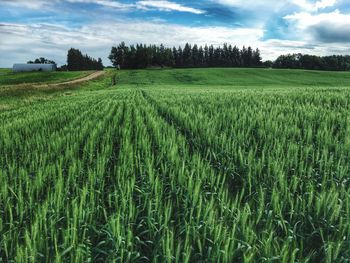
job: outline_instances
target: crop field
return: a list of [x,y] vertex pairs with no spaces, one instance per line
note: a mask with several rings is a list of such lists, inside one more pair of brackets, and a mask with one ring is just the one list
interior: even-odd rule
[[10,72],[12,70],[5,68],[0,68],[0,75],[3,75]]
[[66,81],[78,78],[83,77],[89,74],[89,71],[61,72],[13,72],[8,69],[0,69],[0,86],[7,85],[23,84],[42,83],[54,83]]
[[350,250],[350,73],[249,69],[187,69],[183,70],[164,70],[122,71],[117,73],[117,85],[110,87],[110,73],[103,79],[94,81],[80,88],[56,93],[45,100],[34,100],[24,106],[19,103],[11,108],[1,108],[1,103],[24,99],[15,97],[0,102],[0,262],[292,262],[349,262]]

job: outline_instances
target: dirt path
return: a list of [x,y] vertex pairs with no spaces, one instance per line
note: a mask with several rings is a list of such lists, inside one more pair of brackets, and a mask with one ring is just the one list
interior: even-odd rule
[[87,76],[77,79],[76,79],[69,81],[58,83],[49,84],[35,85],[36,86],[40,86],[38,87],[45,86],[51,86],[55,87],[63,85],[79,84],[80,83],[92,80],[104,75],[105,73],[105,71],[97,71]]
[[102,76],[107,72],[104,71],[96,71],[86,76],[68,81],[57,83],[47,83],[43,84],[37,83],[38,84],[33,83],[25,84],[10,85],[4,86],[0,86],[0,96],[3,94],[8,94],[22,92],[29,92],[37,90],[55,90],[66,89],[75,84],[78,84],[93,80]]
[[3,88],[12,89],[17,88],[31,88],[38,89],[51,87],[56,88],[63,86],[77,84],[89,81],[95,79],[104,75],[106,71],[96,71],[86,76],[79,78],[62,82],[54,83],[25,83],[13,85],[5,85],[0,87]]

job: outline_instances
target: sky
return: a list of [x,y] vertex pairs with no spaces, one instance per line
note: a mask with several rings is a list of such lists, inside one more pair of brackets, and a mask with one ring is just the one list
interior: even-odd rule
[[299,53],[319,55],[350,54],[350,0],[344,0],[194,0],[190,1],[180,0],[0,0],[0,67],[11,67],[13,63],[21,63],[41,57],[56,61],[60,65],[65,64],[68,49],[72,47],[77,48],[93,57],[101,57],[105,65],[110,65],[108,58],[111,47],[125,41],[127,45],[140,43],[149,44],[163,44],[168,47],[183,45],[187,42],[200,45],[211,44],[218,46],[227,43],[241,47],[245,45],[260,49],[264,60],[273,60],[282,54]]

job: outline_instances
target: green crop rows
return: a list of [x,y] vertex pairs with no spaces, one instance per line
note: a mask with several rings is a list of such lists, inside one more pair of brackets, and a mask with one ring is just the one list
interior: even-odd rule
[[235,88],[231,86],[191,86],[152,84],[143,85],[136,83],[95,89],[80,90],[69,96],[63,96],[0,112],[0,262],[278,262],[350,262],[350,90],[345,87],[333,88],[329,87],[269,87]]

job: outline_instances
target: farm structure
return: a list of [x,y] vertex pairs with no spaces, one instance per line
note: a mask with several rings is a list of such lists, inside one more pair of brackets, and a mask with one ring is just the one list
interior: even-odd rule
[[13,71],[16,72],[24,72],[39,71],[43,71],[47,72],[52,71],[56,71],[56,65],[54,64],[14,64],[13,67]]

